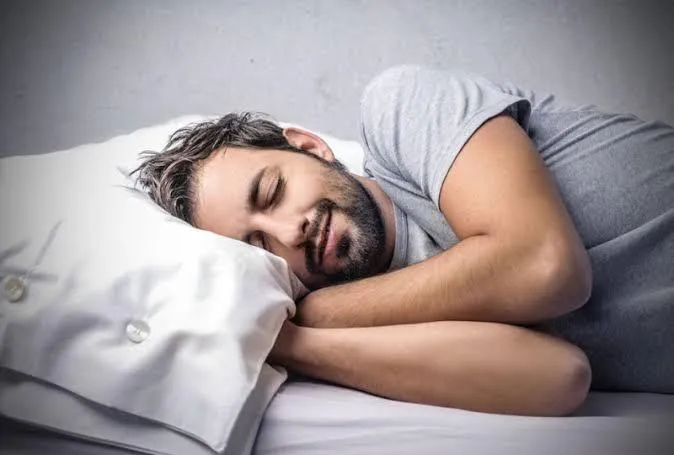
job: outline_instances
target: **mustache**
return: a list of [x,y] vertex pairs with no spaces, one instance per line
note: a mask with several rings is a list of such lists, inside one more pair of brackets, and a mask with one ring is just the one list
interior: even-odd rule
[[307,270],[308,270],[314,273],[318,272],[318,264],[315,262],[316,252],[319,247],[318,242],[320,234],[322,221],[327,214],[332,210],[338,207],[334,202],[328,199],[323,199],[316,205],[316,214],[308,229],[308,238],[305,247],[305,261]]

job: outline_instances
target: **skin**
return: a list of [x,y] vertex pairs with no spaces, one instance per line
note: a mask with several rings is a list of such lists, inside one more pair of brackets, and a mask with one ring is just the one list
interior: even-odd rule
[[[394,246],[395,227],[390,200],[373,179],[356,178],[377,205],[383,228],[383,241],[380,250],[364,241],[354,253],[378,252],[365,273],[348,282],[325,287],[348,261],[331,251],[318,274],[307,267],[307,252],[320,241],[312,235],[321,218],[317,216],[320,201],[327,199],[344,204],[347,182],[326,171],[326,165],[309,156],[275,150],[230,149],[219,151],[203,162],[197,178],[197,203],[195,218],[198,227],[264,247],[284,258],[299,277],[314,290],[298,303],[298,318],[285,324],[270,355],[270,361],[307,375],[394,399],[489,412],[537,415],[564,415],[583,403],[591,381],[590,365],[581,350],[562,340],[515,325],[536,322],[571,311],[586,303],[591,287],[591,271],[587,254],[551,178],[529,138],[511,118],[497,117],[483,124],[468,141],[445,178],[440,195],[440,210],[460,240],[456,246],[423,262],[392,272],[386,272]],[[253,212],[246,209],[247,192],[256,173],[267,165],[286,176],[285,196],[270,209]],[[293,128],[285,130],[286,139],[294,146],[328,161],[335,160],[328,146],[313,134]],[[336,210],[331,229],[339,236],[355,235],[359,228],[357,221]],[[272,184],[264,182],[262,194],[274,193]]]
[[[364,256],[367,270],[350,279],[359,278],[385,271],[391,259],[395,232],[391,201],[373,180],[330,169],[327,163],[335,160],[332,151],[321,139],[310,133],[291,128],[286,130],[286,136],[297,143],[298,148],[314,154],[318,159],[299,153],[275,150],[261,150],[242,148],[228,148],[217,151],[202,163],[198,172],[198,202],[195,212],[195,223],[197,227],[259,246],[285,259],[291,268],[309,289],[324,287],[337,281],[344,281],[341,273],[351,260]],[[375,212],[366,215],[378,218],[383,227],[374,235],[379,245],[371,245],[372,241],[357,242],[362,226],[342,208],[349,206],[349,191],[358,204],[365,205],[363,192],[371,196]],[[321,261],[315,259],[328,228],[332,237],[332,246]],[[249,205],[251,184],[260,173],[259,189],[254,208]],[[345,237],[350,239],[350,253],[339,255],[339,244]],[[327,214],[320,208],[324,200],[336,207]],[[365,248],[361,243],[370,243]]]

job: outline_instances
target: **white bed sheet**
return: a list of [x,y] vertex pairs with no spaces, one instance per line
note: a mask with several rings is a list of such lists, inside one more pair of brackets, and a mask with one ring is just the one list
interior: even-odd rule
[[491,454],[506,455],[543,454],[548,455],[565,454],[664,454],[674,454],[674,395],[644,394],[592,393],[585,404],[573,417],[547,418],[496,415],[391,401],[352,390],[311,382],[290,382],[285,385],[267,410],[256,444],[255,455],[390,454],[448,455],[453,454]]
[[[398,402],[339,387],[311,381],[294,380],[283,385],[266,412],[254,450],[255,455],[372,455],[379,454],[450,455],[454,454],[505,455],[603,455],[674,455],[674,395],[592,392],[586,403],[574,416],[561,418],[545,418],[496,415]],[[47,453],[57,455],[127,455],[135,452],[78,441],[48,432],[0,421],[0,453],[8,455],[34,455]]]

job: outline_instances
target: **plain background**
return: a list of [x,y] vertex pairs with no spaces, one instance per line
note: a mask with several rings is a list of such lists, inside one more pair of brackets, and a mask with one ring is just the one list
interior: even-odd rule
[[495,0],[446,1],[434,0],[342,0],[306,1],[300,0],[202,1],[64,0],[60,1],[0,0],[0,155],[41,153],[105,139],[186,114],[223,114],[230,111],[252,110],[266,112],[280,120],[294,122],[347,139],[358,139],[359,97],[368,80],[385,68],[402,62],[466,70],[557,96],[565,104],[595,104],[607,110],[634,113],[648,120],[662,120],[674,125],[674,1]]

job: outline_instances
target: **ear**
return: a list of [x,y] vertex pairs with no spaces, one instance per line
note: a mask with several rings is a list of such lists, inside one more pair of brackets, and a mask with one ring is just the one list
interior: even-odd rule
[[293,146],[304,151],[312,153],[327,161],[334,161],[335,159],[334,155],[327,143],[314,133],[294,127],[288,127],[283,130],[283,134],[287,141]]

